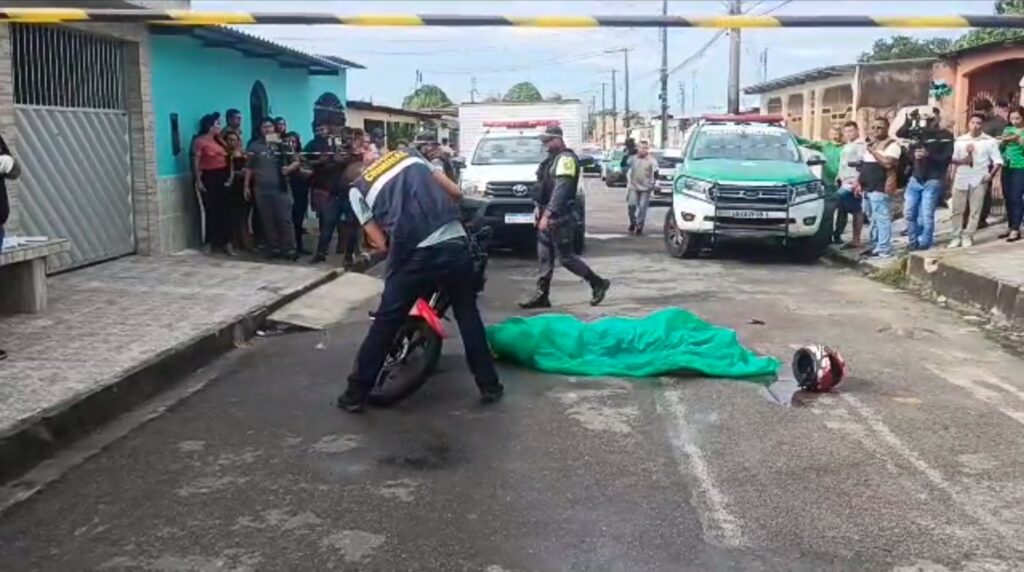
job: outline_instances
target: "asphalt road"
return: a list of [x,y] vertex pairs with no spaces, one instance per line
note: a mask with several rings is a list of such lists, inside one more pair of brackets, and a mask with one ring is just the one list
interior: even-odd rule
[[[366,324],[340,325],[327,334],[303,333],[260,339],[208,369],[213,382],[70,471],[43,491],[0,515],[0,570],[626,570],[1024,570],[1024,364],[963,317],[829,264],[799,267],[773,255],[734,255],[682,262],[665,255],[659,236],[625,237],[623,191],[591,181],[589,262],[614,281],[606,305],[592,310],[585,285],[562,272],[557,275],[553,298],[559,309],[585,317],[641,314],[675,304],[737,331],[746,345],[786,360],[801,343],[822,342],[838,346],[851,363],[851,375],[834,394],[777,400],[756,383],[701,379],[576,379],[502,367],[508,398],[494,407],[480,406],[457,340],[447,341],[440,371],[422,391],[397,408],[353,417],[331,407]],[[482,304],[489,323],[516,313],[514,299],[531,288],[532,261],[496,256]],[[657,233],[665,209],[653,209],[648,229]]]

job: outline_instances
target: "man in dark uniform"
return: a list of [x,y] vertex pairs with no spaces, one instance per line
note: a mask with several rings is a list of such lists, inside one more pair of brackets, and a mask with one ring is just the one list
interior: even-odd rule
[[465,231],[459,219],[458,200],[462,198],[460,189],[438,169],[414,152],[392,151],[368,166],[354,183],[349,193],[352,206],[374,252],[387,255],[388,266],[381,301],[370,329],[358,352],[346,391],[337,399],[337,406],[350,412],[361,412],[387,358],[388,349],[418,297],[429,286],[440,284],[451,298],[453,310],[465,348],[466,357],[484,403],[496,402],[503,394],[477,305],[477,284],[465,278],[473,274],[473,264]]
[[575,217],[576,196],[581,173],[578,159],[574,152],[565,146],[562,129],[556,126],[547,128],[541,136],[549,154],[538,170],[538,182],[534,199],[536,204],[538,255],[540,268],[536,292],[529,298],[519,304],[523,309],[545,308],[550,307],[549,291],[556,257],[568,271],[588,281],[592,289],[591,305],[596,306],[602,302],[610,286],[610,282],[596,275],[587,264],[573,252],[573,242],[578,222]]

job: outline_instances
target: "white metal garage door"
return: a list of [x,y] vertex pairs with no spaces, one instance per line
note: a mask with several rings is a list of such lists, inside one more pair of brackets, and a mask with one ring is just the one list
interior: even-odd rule
[[67,269],[132,253],[135,249],[131,187],[130,128],[124,93],[124,45],[120,42],[65,28],[14,25],[11,31],[16,120],[19,136],[17,147],[13,151],[23,165],[19,198],[24,234],[69,238],[73,248],[50,269]]

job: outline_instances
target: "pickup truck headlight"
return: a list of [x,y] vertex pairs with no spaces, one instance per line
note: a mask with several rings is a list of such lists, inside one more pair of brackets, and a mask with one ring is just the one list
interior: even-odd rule
[[463,180],[460,184],[462,192],[466,195],[477,195],[482,194],[483,189],[483,185],[481,182],[473,180]]
[[803,202],[808,200],[820,198],[824,196],[824,187],[821,181],[814,181],[800,185],[793,186],[792,202]]
[[712,201],[712,190],[714,187],[713,183],[706,181],[689,177],[681,176],[676,179],[675,186],[675,191],[685,195],[705,201]]

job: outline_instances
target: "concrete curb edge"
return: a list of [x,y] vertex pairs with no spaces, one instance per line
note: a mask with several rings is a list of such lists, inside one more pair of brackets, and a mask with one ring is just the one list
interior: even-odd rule
[[296,288],[280,293],[276,299],[203,332],[176,346],[157,354],[135,367],[120,373],[103,385],[73,396],[28,418],[8,429],[0,437],[0,483],[8,482],[24,474],[42,461],[124,413],[152,398],[219,357],[235,348],[237,343],[250,339],[268,315],[306,293],[338,278],[344,272],[332,270]]

